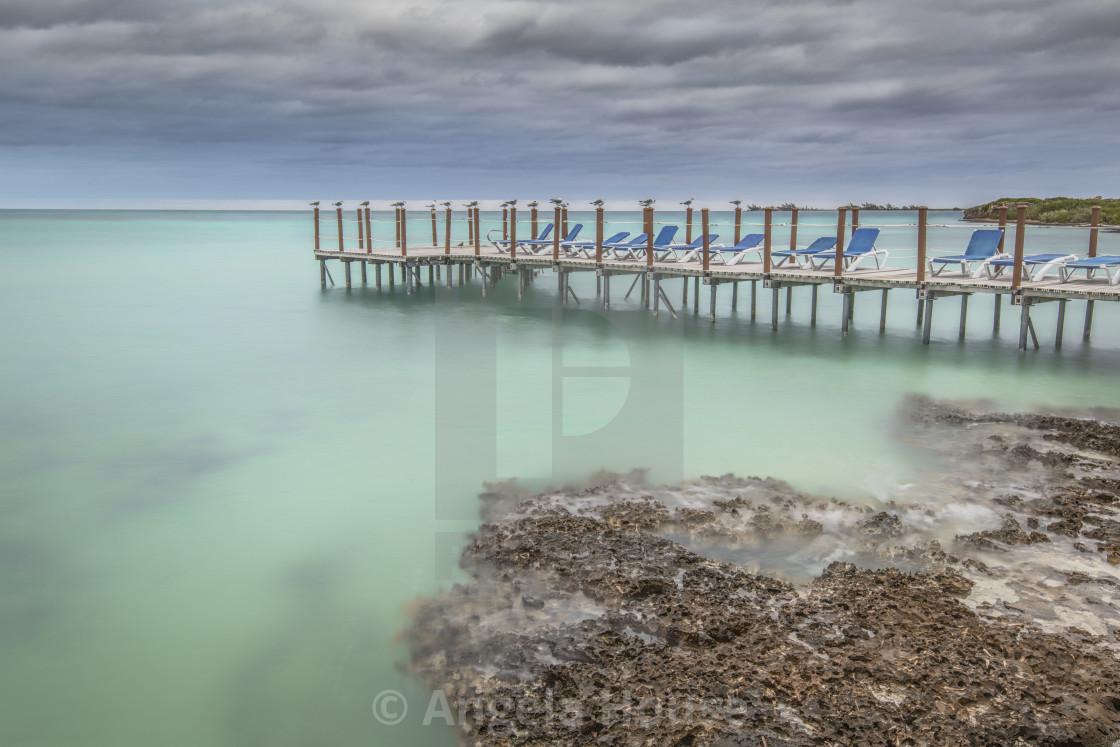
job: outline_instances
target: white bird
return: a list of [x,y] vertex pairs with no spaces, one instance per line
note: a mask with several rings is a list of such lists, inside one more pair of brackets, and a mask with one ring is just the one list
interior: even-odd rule
[[602,199],[597,199],[589,203],[590,204],[596,207],[601,207],[604,205],[605,201]]
[[558,206],[562,205],[563,201],[562,199],[558,198],[550,198],[550,202],[555,205]]
[[430,203],[425,206],[434,209],[436,206],[436,202],[434,201]]
[[691,197],[683,201],[679,204],[685,205],[686,207],[691,206],[694,200],[695,199]]
[[343,201],[338,201],[334,203],[333,203],[335,207],[340,207],[343,203]]
[[506,202],[506,204],[510,206],[514,206],[517,204],[518,200],[516,199],[512,199]]
[[399,208],[404,207],[405,203],[404,201],[399,201],[391,204],[394,208],[395,207]]
[[535,208],[539,205],[538,201],[535,200],[527,204],[529,208]]
[[638,201],[641,206],[647,208],[652,206],[656,201],[653,197],[648,199]]

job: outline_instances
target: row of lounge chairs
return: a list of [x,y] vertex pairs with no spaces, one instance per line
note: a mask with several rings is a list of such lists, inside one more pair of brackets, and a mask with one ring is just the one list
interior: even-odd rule
[[[931,275],[938,276],[958,266],[962,275],[974,278],[995,278],[1014,265],[1014,256],[998,249],[1004,233],[1002,229],[980,229],[974,231],[963,254],[930,258],[926,262]],[[1088,280],[1103,270],[1111,285],[1120,285],[1120,256],[1109,255],[1080,259],[1074,254],[1032,254],[1022,258],[1026,280],[1035,281],[1056,270],[1061,282],[1067,282],[1077,271],[1085,271]],[[801,248],[771,249],[773,267],[795,266],[805,269],[820,270],[836,259],[836,237],[824,236]],[[878,228],[856,228],[840,255],[845,269],[852,270],[873,259],[876,269],[884,266],[890,253],[875,246],[880,232]],[[652,246],[655,261],[685,263],[701,260],[706,238],[702,236],[688,243],[673,242],[679,227],[663,226],[654,238]],[[763,261],[764,234],[748,234],[732,246],[717,244],[718,234],[708,234],[709,260],[712,264],[736,265],[753,255],[759,263]],[[619,260],[643,260],[649,248],[648,234],[644,233],[631,237],[630,232],[621,231],[604,240],[602,244],[604,255]],[[577,240],[584,224],[575,224],[558,243],[565,256],[594,259],[596,250],[596,241]],[[550,222],[536,237],[517,241],[518,253],[534,255],[550,254],[555,245],[554,226]],[[487,239],[499,252],[510,253],[510,241],[493,238]]]

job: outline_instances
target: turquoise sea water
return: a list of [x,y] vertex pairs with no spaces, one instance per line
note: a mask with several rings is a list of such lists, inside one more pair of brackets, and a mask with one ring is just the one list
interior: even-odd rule
[[[877,293],[858,298],[853,331],[841,340],[838,299],[823,292],[817,327],[808,327],[808,290],[795,291],[793,314],[772,333],[766,294],[752,323],[745,289],[733,315],[729,290],[720,291],[720,322],[708,324],[706,288],[699,315],[653,317],[613,286],[616,310],[597,312],[593,276],[572,276],[583,305],[557,310],[555,275],[542,274],[521,303],[509,277],[483,301],[478,283],[412,294],[366,287],[320,289],[307,214],[0,211],[0,668],[0,745],[163,745],[454,744],[450,729],[420,725],[428,700],[421,686],[395,668],[408,654],[395,639],[411,599],[451,583],[462,533],[472,528],[481,481],[516,477],[532,486],[577,479],[600,469],[648,468],[656,481],[730,472],[778,476],[803,489],[865,501],[887,500],[927,466],[898,445],[892,416],[907,393],[990,398],[1006,408],[1119,406],[1120,308],[1098,303],[1092,343],[1081,343],[1082,304],[1070,304],[1064,348],[1052,350],[1055,303],[1034,311],[1043,349],[1017,353],[1017,311],[1005,306],[1003,332],[992,337],[990,299],[975,299],[969,308],[969,339],[958,343],[956,301],[938,301],[933,345],[920,345],[912,296],[893,291],[887,332],[879,334]],[[862,222],[890,224],[879,243],[895,251],[890,264],[913,263],[913,213],[863,213]],[[1087,230],[1034,228],[1027,251],[1085,250]],[[370,704],[383,689],[399,690],[410,703],[409,715],[396,727],[378,723]],[[835,229],[835,213],[802,214],[801,244]],[[972,227],[930,230],[932,251],[962,248]],[[1120,253],[1120,234],[1101,234],[1100,253]],[[415,242],[430,228],[420,218],[408,226]],[[956,223],[956,213],[932,213],[933,223]],[[682,293],[678,280],[665,286],[675,304]]]

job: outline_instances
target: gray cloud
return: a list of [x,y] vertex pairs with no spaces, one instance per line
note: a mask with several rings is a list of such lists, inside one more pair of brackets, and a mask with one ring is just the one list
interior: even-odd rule
[[[573,0],[429,0],[418,2],[183,0],[48,0],[0,8],[0,63],[11,73],[0,79],[0,161],[16,174],[32,169],[33,150],[44,172],[22,182],[46,187],[96,163],[145,181],[136,191],[198,192],[215,173],[242,198],[283,189],[300,194],[333,187],[396,195],[434,183],[466,195],[475,190],[613,190],[620,196],[647,192],[653,184],[716,198],[748,186],[761,202],[772,190],[795,200],[969,201],[1005,191],[1107,192],[1120,141],[1114,119],[1120,104],[1120,13],[1108,3],[1074,0],[1058,5],[1038,0],[951,0],[898,3],[887,0],[680,3]],[[952,195],[954,180],[969,194]]]

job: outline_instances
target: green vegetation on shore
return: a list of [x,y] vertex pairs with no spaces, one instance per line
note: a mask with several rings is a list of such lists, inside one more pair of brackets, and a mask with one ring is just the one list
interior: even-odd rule
[[1120,199],[1051,197],[1053,198],[1004,198],[966,209],[964,213],[965,219],[980,220],[993,220],[998,218],[999,208],[1002,204],[1009,206],[1009,219],[1014,220],[1016,205],[1027,204],[1027,220],[1044,224],[1089,224],[1091,209],[1095,204],[1101,207],[1101,223],[1109,225],[1120,224]]

